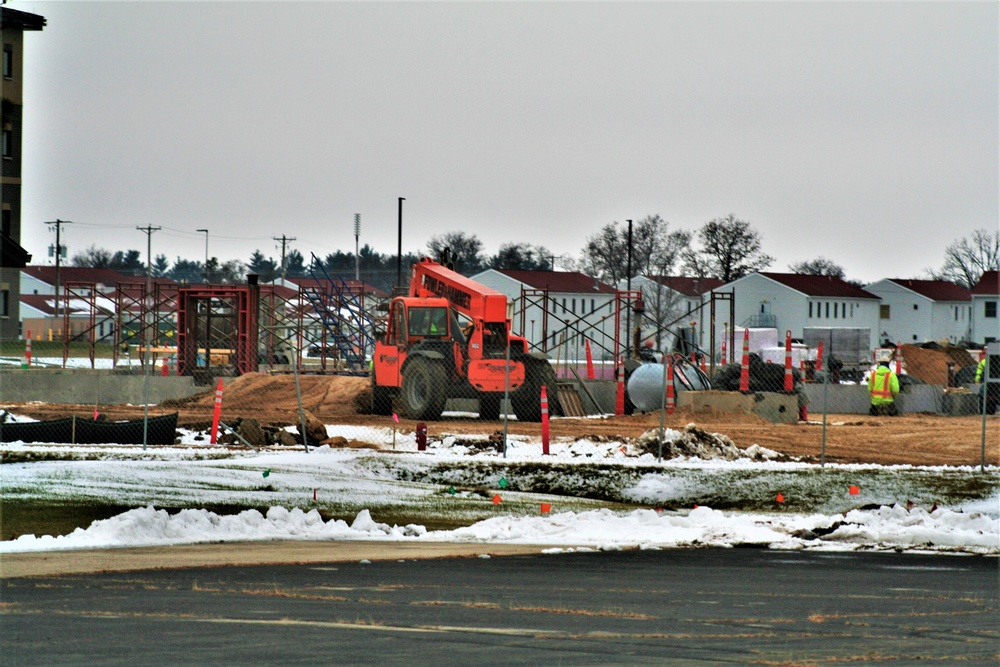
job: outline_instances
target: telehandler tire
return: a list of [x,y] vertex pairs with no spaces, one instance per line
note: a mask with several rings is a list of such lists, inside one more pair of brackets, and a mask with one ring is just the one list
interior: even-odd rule
[[540,395],[542,386],[547,386],[547,397],[550,415],[559,414],[558,392],[557,379],[554,371],[548,363],[525,363],[525,382],[511,397],[512,407],[519,421],[532,422],[541,422],[541,412]]
[[443,411],[446,400],[446,390],[447,376],[440,363],[419,357],[410,361],[403,374],[401,394],[400,395],[403,411],[407,418],[417,420],[439,420]]
[[372,414],[388,416],[392,414],[392,403],[396,392],[391,388],[377,386],[373,380],[371,384],[371,397],[372,403],[371,408]]
[[503,394],[495,393],[481,393],[479,396],[479,419],[494,421],[499,419],[501,405],[503,401]]

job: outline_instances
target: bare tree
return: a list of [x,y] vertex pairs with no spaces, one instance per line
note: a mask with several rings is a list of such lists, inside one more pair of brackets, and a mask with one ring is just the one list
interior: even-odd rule
[[245,279],[247,271],[246,265],[238,260],[230,260],[218,265],[217,274],[218,280],[223,283],[228,283],[235,284],[242,283]]
[[90,247],[74,255],[71,259],[71,265],[79,267],[102,268],[110,268],[113,256],[112,252],[104,248],[99,248],[92,244]]
[[684,298],[683,294],[671,288],[668,283],[670,276],[665,275],[649,276],[650,282],[643,285],[642,290],[644,310],[640,323],[652,325],[653,329],[651,333],[655,342],[656,349],[663,350],[672,324],[676,328],[680,319],[684,314],[683,302]]
[[615,283],[624,278],[627,261],[627,231],[623,233],[618,227],[618,221],[601,228],[599,232],[593,236],[588,238],[581,257],[581,268],[583,272],[601,278],[607,282]]
[[[632,277],[639,275],[666,275],[671,273],[690,242],[690,234],[681,230],[671,231],[668,223],[654,213],[633,224],[632,233]],[[588,238],[581,257],[581,270],[613,284],[628,278],[628,226],[615,222],[605,226],[594,236]]]
[[828,276],[844,279],[845,275],[844,268],[830,260],[820,256],[818,258],[789,265],[789,269],[794,273],[807,275]]
[[735,218],[734,213],[724,218],[718,218],[707,223],[698,232],[698,239],[702,248],[697,251],[690,249],[685,255],[686,270],[688,274],[700,277],[715,277],[727,283],[770,266],[774,258],[762,252],[759,233],[753,229],[749,222]]
[[525,243],[506,243],[501,245],[498,253],[489,259],[489,267],[496,269],[543,270],[553,270],[552,264],[554,256],[552,252],[543,246],[535,246]]
[[985,271],[1000,270],[1000,231],[992,233],[984,229],[973,231],[971,239],[963,238],[952,243],[945,250],[945,261],[940,271],[926,270],[933,279],[946,280],[971,288],[975,286]]
[[483,244],[476,235],[469,235],[460,231],[431,237],[427,244],[427,248],[432,258],[439,259],[446,248],[450,250],[452,260],[456,271],[465,275],[470,275],[479,272],[485,264],[483,254]]

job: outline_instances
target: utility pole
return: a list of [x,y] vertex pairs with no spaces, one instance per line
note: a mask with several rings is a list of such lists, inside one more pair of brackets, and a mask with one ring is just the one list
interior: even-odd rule
[[360,264],[359,253],[359,239],[361,223],[361,215],[357,212],[354,216],[354,232],[356,244],[355,259],[355,281],[360,283],[360,275],[359,268]]
[[[162,227],[145,226],[147,227],[137,227],[137,230],[147,234],[147,259],[146,282],[146,293],[144,301],[145,305],[144,310],[148,320],[148,316],[153,306],[151,298],[152,288],[151,239],[152,232],[159,231]],[[149,355],[148,349],[151,345],[151,331],[148,330],[153,325],[149,324],[147,330],[146,340],[147,354],[147,360]]]
[[404,197],[398,197],[398,237],[397,260],[397,276],[396,287],[402,286],[402,213]]
[[281,242],[281,277],[284,281],[286,277],[286,244],[297,239],[296,238],[283,235],[280,237],[272,237],[272,239]]
[[209,277],[208,258],[209,260],[209,229],[197,229],[196,232],[203,232],[205,235],[205,253],[204,276],[205,283],[207,284],[210,282]]
[[56,235],[55,258],[56,277],[55,280],[55,306],[54,311],[57,318],[59,315],[59,295],[61,283],[60,267],[62,247],[61,246],[61,226],[65,224],[72,224],[72,221],[65,221],[57,219],[56,221],[44,223],[55,227]]
[[[627,240],[627,290],[631,292],[632,256],[633,224],[633,220],[627,220],[628,225]],[[626,311],[626,325],[627,329],[626,344],[626,358],[631,355],[632,335],[630,318],[631,312],[631,305]]]
[[151,295],[152,270],[151,259],[151,236],[153,231],[159,231],[161,227],[146,226],[136,228],[147,234],[147,253],[146,292],[144,300],[144,309],[145,319],[148,324],[144,328],[146,332],[145,341],[145,356],[142,357],[144,369],[144,398],[143,448],[145,451],[148,439],[149,380],[151,365],[151,334],[152,322],[150,322],[150,312],[153,307]]

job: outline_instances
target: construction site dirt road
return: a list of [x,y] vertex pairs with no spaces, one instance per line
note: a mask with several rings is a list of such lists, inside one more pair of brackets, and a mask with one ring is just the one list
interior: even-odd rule
[[[730,413],[693,413],[680,410],[666,417],[665,427],[680,430],[692,422],[705,430],[726,435],[742,449],[755,444],[789,455],[819,461],[825,440],[825,460],[832,463],[853,463],[972,466],[980,464],[985,422],[980,416],[945,416],[930,414],[909,414],[893,417],[828,414],[824,423],[822,414],[813,411],[808,422],[774,424],[754,415]],[[299,424],[299,403],[294,376],[251,373],[233,380],[225,387],[222,405],[223,422],[252,417],[263,425],[286,426]],[[416,423],[402,418],[397,426],[391,417],[359,413],[357,403],[363,400],[369,386],[367,378],[324,375],[299,377],[302,407],[326,424],[394,427],[405,433],[415,431]],[[599,440],[636,437],[660,426],[660,413],[615,417],[552,418],[550,435],[554,440],[587,438]],[[41,420],[72,416],[92,419],[95,409],[109,420],[137,419],[143,417],[144,407],[132,405],[77,405],[29,403],[0,405],[0,409]],[[210,389],[185,399],[169,401],[150,409],[150,414],[178,413],[181,428],[209,429],[215,401],[215,391]],[[504,428],[501,421],[482,421],[471,415],[427,423],[430,440],[445,434],[489,434]],[[1000,465],[1000,415],[985,418],[986,465]],[[540,435],[540,424],[509,421],[508,432],[521,435]],[[363,439],[347,441],[346,446],[365,446]]]

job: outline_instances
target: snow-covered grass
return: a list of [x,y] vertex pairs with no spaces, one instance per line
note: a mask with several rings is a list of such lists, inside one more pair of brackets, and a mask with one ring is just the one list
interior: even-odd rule
[[[395,539],[457,541],[512,541],[550,545],[555,550],[755,545],[794,549],[897,549],[1000,554],[1000,470],[973,468],[814,464],[776,460],[765,450],[737,459],[675,458],[659,462],[632,442],[579,440],[554,442],[551,456],[543,456],[537,439],[512,437],[504,454],[484,436],[446,436],[419,453],[412,434],[396,434],[394,453],[392,429],[329,426],[328,433],[379,444],[383,450],[322,447],[254,452],[206,445],[203,434],[183,431],[180,447],[3,445],[4,463],[0,468],[3,495],[7,503],[101,504],[137,508],[59,537],[25,535],[0,543],[0,552],[242,540],[307,539]],[[372,517],[404,517],[402,528],[376,522]],[[225,516],[204,507],[255,508]],[[464,526],[449,530],[426,530],[424,524]]]

